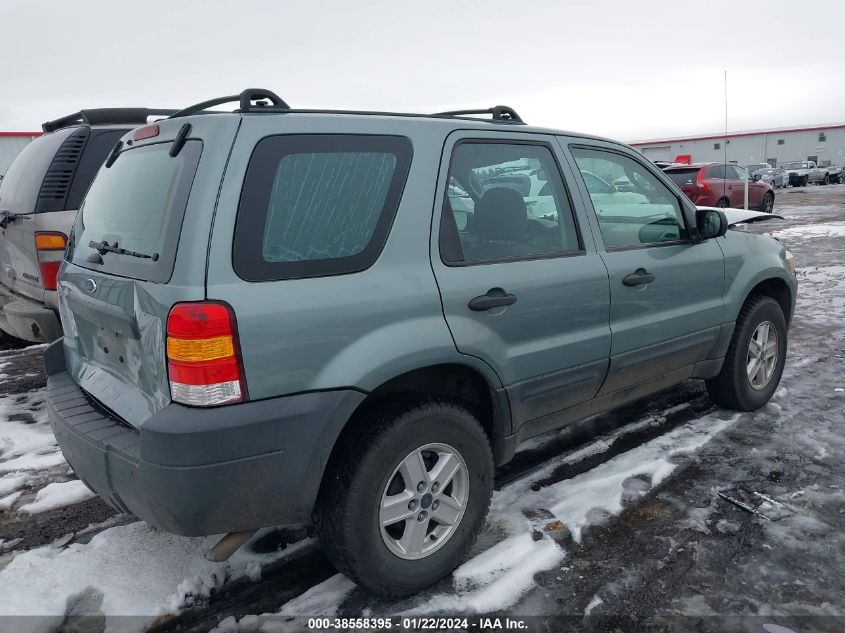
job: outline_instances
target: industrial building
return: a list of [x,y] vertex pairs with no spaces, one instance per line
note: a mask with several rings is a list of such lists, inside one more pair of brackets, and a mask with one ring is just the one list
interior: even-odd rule
[[705,135],[634,142],[630,144],[651,160],[689,162],[701,162],[724,161],[727,155],[727,162],[742,165],[767,162],[775,167],[796,160],[814,160],[821,166],[845,164],[845,124],[836,124]]
[[9,166],[15,157],[35,138],[42,134],[39,132],[0,132],[0,176],[4,175]]

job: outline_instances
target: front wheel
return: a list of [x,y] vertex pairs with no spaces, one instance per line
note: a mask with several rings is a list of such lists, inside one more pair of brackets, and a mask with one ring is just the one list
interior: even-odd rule
[[786,320],[781,306],[772,297],[758,296],[748,300],[740,312],[722,369],[716,377],[707,381],[707,389],[713,402],[722,407],[742,411],[757,410],[768,402],[777,388],[783,371],[787,348],[787,331]]
[[825,175],[822,182],[823,185],[827,185],[830,184],[830,178],[828,174],[825,174]]
[[762,211],[768,213],[772,213],[774,204],[774,196],[771,192],[767,192],[763,199],[762,207]]
[[336,568],[359,584],[381,595],[399,597],[415,593],[437,582],[451,572],[466,556],[482,528],[492,495],[493,465],[489,442],[479,423],[469,411],[454,403],[442,400],[416,400],[402,403],[376,413],[354,436],[346,440],[343,450],[321,492],[314,515],[314,524],[325,552]]

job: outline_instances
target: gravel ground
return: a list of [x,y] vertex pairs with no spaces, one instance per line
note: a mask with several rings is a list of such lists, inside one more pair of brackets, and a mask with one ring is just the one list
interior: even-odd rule
[[[701,383],[695,381],[524,445],[512,463],[499,471],[491,514],[471,559],[448,580],[410,600],[384,601],[356,587],[333,571],[314,541],[299,531],[265,529],[226,564],[209,564],[201,555],[214,539],[188,539],[164,534],[129,516],[118,515],[96,497],[35,514],[28,510],[48,484],[66,484],[75,478],[45,431],[41,348],[0,343],[0,630],[87,630],[224,631],[303,630],[307,622],[292,616],[476,615],[522,618],[530,630],[845,632],[845,332],[845,185],[779,190],[775,210],[786,218],[749,227],[781,239],[798,258],[800,289],[783,382],[772,402],[760,412],[739,415],[712,406]],[[741,509],[717,495],[746,494],[758,506],[764,495],[778,504],[759,505],[762,516]],[[50,488],[63,495],[70,485]]]

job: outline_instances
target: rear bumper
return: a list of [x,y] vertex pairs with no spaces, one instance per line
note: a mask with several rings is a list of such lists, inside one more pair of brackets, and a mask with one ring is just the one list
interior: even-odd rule
[[63,347],[60,341],[50,346],[45,353],[48,377],[48,418],[62,451],[79,478],[115,508],[132,514],[169,532],[194,536],[246,530],[273,525],[307,525],[325,468],[339,431],[365,396],[354,389],[309,393],[210,409],[197,409],[171,403],[136,429],[106,411],[88,395],[65,373]]
[[56,312],[43,304],[13,292],[5,286],[0,283],[0,329],[11,335],[21,339],[37,343],[48,343],[54,341],[63,335],[60,321]]

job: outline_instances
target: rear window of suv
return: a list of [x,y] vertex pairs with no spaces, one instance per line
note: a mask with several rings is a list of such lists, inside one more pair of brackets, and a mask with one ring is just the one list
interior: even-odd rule
[[[187,201],[202,149],[202,141],[193,140],[186,142],[176,157],[168,155],[172,143],[158,143],[125,150],[110,167],[101,168],[83,202],[75,224],[67,254],[68,259],[79,266],[122,276],[156,282],[167,282],[171,276]],[[126,254],[104,250],[106,246],[132,251]]]
[[676,184],[680,186],[694,184],[696,184],[697,177],[700,170],[696,168],[697,169],[680,169],[666,170],[664,173]]
[[363,135],[285,135],[264,138],[256,146],[247,169],[237,216],[234,243],[233,263],[236,273],[245,280],[258,281],[299,278],[356,272],[371,266],[381,252],[398,206],[410,165],[412,149],[409,139],[397,136]]

